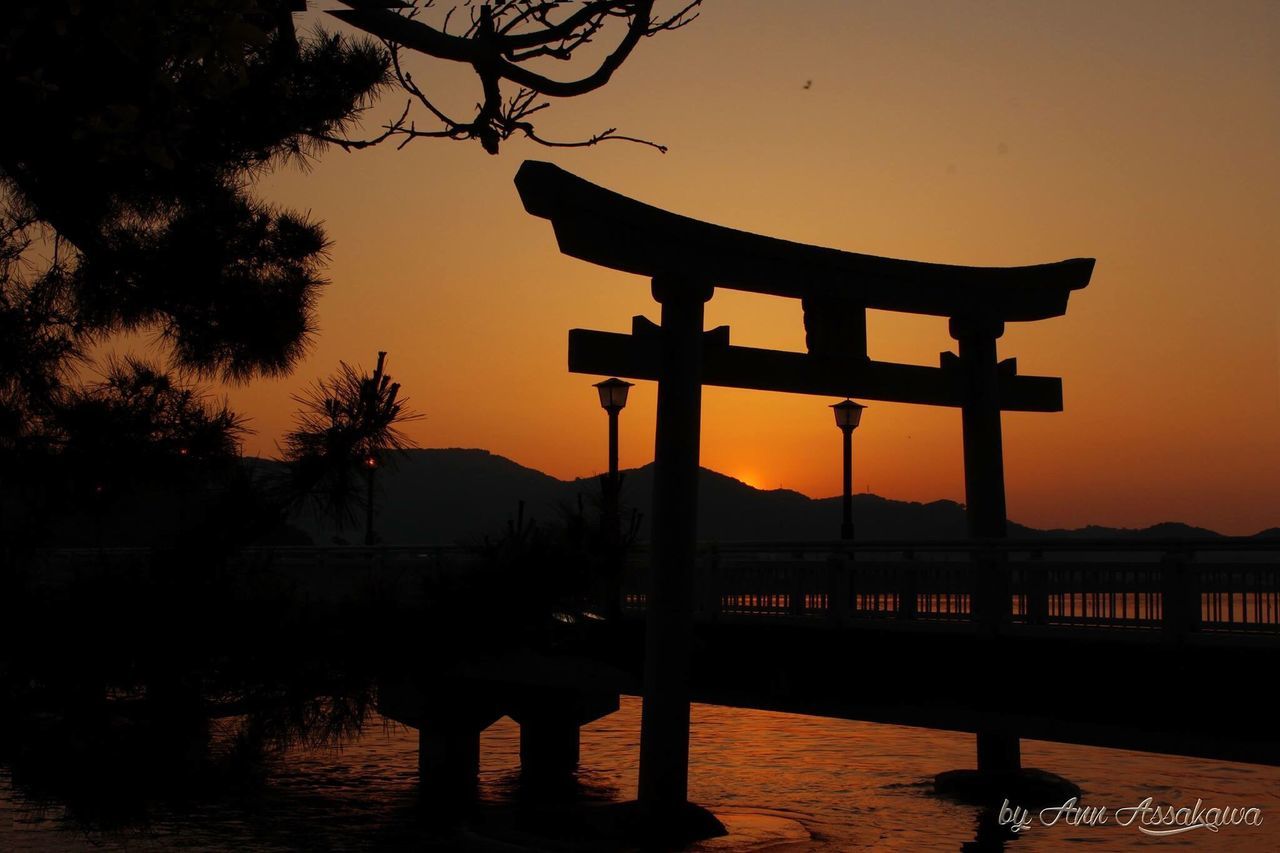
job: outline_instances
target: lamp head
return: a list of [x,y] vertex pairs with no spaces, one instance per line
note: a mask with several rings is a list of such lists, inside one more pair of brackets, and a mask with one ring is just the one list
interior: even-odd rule
[[859,425],[862,412],[866,407],[851,400],[847,399],[832,406],[837,425],[842,429],[854,429]]
[[607,411],[613,412],[622,410],[626,405],[629,388],[635,384],[615,378],[610,378],[594,385],[598,392],[601,406]]

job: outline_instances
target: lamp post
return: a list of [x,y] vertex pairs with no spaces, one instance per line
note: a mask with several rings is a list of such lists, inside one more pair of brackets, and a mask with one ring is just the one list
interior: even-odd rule
[[178,510],[178,531],[180,535],[185,532],[187,523],[188,479],[190,475],[188,463],[190,456],[190,448],[184,445],[178,447],[177,454],[180,460],[178,474],[179,505]]
[[367,481],[366,506],[366,516],[365,547],[371,547],[375,544],[374,529],[374,479],[378,464],[378,458],[370,451],[362,460],[361,464],[365,468]]
[[859,424],[862,412],[866,407],[849,399],[832,405],[837,426],[841,429],[843,438],[843,493],[841,539],[852,540],[854,535],[852,516],[852,433]]
[[602,535],[605,560],[605,572],[601,580],[603,587],[601,593],[605,615],[612,620],[620,616],[622,559],[621,548],[620,494],[621,485],[619,473],[618,426],[619,413],[625,407],[629,390],[633,384],[614,377],[595,384],[601,405],[608,415],[609,423],[608,474],[603,478],[602,501]]
[[608,473],[604,491],[604,510],[606,530],[606,535],[610,538],[611,544],[617,533],[618,519],[619,476],[618,471],[618,417],[620,412],[626,405],[629,389],[633,384],[614,377],[595,384],[602,408],[608,413],[609,423]]

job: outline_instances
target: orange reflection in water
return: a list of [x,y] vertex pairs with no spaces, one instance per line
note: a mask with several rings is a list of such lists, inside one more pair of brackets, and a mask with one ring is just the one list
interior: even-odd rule
[[[933,774],[974,764],[972,736],[921,729],[700,705],[692,707],[691,798],[723,814],[764,816],[754,830],[772,838],[798,823],[810,839],[786,850],[809,851],[956,849],[975,838],[978,810],[929,794]],[[190,848],[259,851],[327,849],[360,850],[398,845],[426,849],[454,849],[455,837],[439,835],[417,817],[417,732],[374,718],[358,739],[340,749],[298,749],[272,765],[259,788],[240,797],[193,805],[189,812],[155,815],[144,829],[88,835],[59,821],[57,809],[34,810],[18,801],[9,780],[0,769],[0,850],[53,851],[91,844],[102,850],[168,849],[179,843]],[[1024,763],[1066,776],[1084,789],[1083,804],[1116,808],[1137,806],[1145,797],[1177,805],[1258,806],[1265,818],[1262,827],[1226,827],[1214,836],[1202,831],[1158,842],[1182,849],[1280,850],[1280,768],[1028,741],[1024,743]],[[634,798],[636,789],[640,701],[624,697],[620,711],[583,728],[580,795],[604,801]],[[484,733],[482,740],[482,798],[491,804],[509,801],[518,793],[518,725],[504,717]],[[1034,826],[1014,842],[1019,851],[1059,850],[1073,841],[1102,852],[1129,850],[1146,840],[1136,829],[1111,823],[1092,827]]]

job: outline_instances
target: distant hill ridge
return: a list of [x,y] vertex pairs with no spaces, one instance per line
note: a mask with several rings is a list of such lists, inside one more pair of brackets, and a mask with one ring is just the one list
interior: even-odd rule
[[[555,521],[582,501],[588,505],[599,499],[599,480],[595,476],[564,481],[482,449],[413,449],[380,474],[382,485],[377,527],[380,539],[387,544],[410,544],[472,542],[498,533],[523,500],[526,517],[546,522]],[[734,478],[703,468],[699,488],[699,538],[704,541],[832,540],[839,528],[840,498],[815,499],[787,489],[759,490]],[[854,496],[854,521],[859,539],[941,540],[966,537],[964,506],[948,499],[924,503],[891,500],[863,492]],[[1013,537],[1148,538],[1218,538],[1220,533],[1172,521],[1138,529],[1091,526],[1073,530],[1039,530],[1010,522],[1009,533]],[[652,472],[652,464],[624,472],[623,503],[642,512],[641,538],[647,538]],[[331,541],[335,533],[305,519],[300,523],[317,543]],[[1280,538],[1280,527],[1256,534],[1268,538]],[[359,538],[355,531],[346,531],[347,539]]]

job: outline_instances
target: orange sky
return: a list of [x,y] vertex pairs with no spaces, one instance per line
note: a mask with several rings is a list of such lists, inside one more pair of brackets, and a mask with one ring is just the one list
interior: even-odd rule
[[[1066,412],[1004,416],[1009,512],[1014,520],[1038,526],[1143,525],[1172,518],[1240,534],[1280,524],[1280,307],[1275,282],[1280,258],[1280,2],[878,2],[709,0],[702,18],[688,29],[644,42],[610,85],[590,96],[558,104],[538,126],[547,137],[568,138],[612,126],[668,144],[669,155],[621,143],[565,152],[513,141],[495,158],[476,145],[427,140],[357,153],[329,152],[307,173],[283,170],[261,182],[263,196],[322,218],[335,244],[315,351],[292,377],[228,390],[257,431],[247,450],[268,454],[291,421],[291,394],[344,359],[370,366],[378,349],[389,349],[391,371],[426,418],[408,430],[425,447],[483,447],[564,478],[598,472],[605,463],[605,422],[587,378],[566,371],[566,332],[571,326],[626,331],[633,313],[658,317],[646,282],[559,255],[548,222],[525,215],[510,181],[523,158],[549,159],[597,183],[669,209],[747,230],[872,254],[954,263],[1010,266],[1086,255],[1099,259],[1091,286],[1073,295],[1066,318],[1010,326],[999,347],[1025,373],[1063,376]],[[760,486],[826,496],[839,491],[839,437],[824,399],[708,388],[704,396],[703,464]],[[855,487],[902,500],[962,499],[959,415],[955,410],[872,403],[855,438]],[[720,291],[708,305],[708,325],[730,324],[736,344],[804,349],[799,302]],[[872,313],[868,324],[871,357],[931,364],[952,344],[943,319]],[[641,382],[622,418],[622,463],[630,467],[651,460],[655,387]],[[423,64],[416,77],[465,108],[478,97],[466,70]],[[378,121],[403,105],[394,94],[375,113]]]

